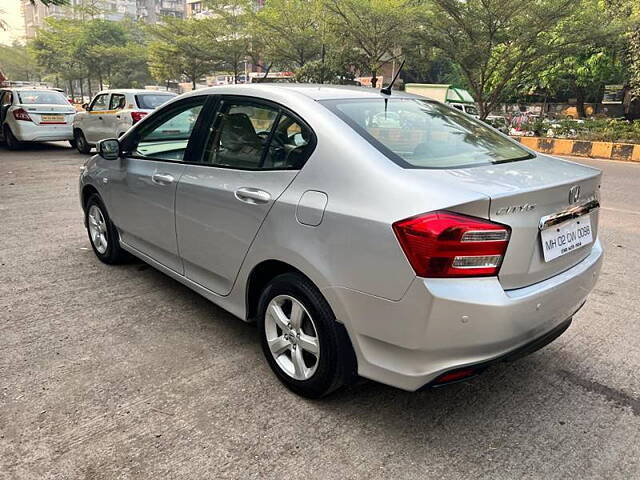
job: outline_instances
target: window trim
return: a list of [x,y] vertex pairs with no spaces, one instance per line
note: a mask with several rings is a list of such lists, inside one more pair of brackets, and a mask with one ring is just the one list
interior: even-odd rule
[[[190,96],[177,101],[169,101],[160,107],[132,129],[121,140],[124,149],[122,153],[124,157],[142,160],[171,163],[241,171],[260,172],[287,171],[285,172],[299,171],[304,167],[315,151],[317,144],[317,136],[312,127],[299,115],[280,103],[267,99],[246,95],[210,93]],[[292,118],[308,129],[311,135],[309,143],[310,148],[308,156],[303,165],[299,169],[283,168],[273,168],[251,169],[213,165],[202,161],[204,154],[204,146],[208,139],[208,130],[212,125],[208,122],[213,119],[214,122],[223,99],[235,99],[253,101],[273,106]],[[203,108],[195,124],[185,152],[185,160],[181,161],[140,156],[136,156],[131,153],[129,143],[135,140],[138,131],[144,123],[152,120],[164,111],[184,102],[192,101],[196,98],[204,98]]]
[[[314,131],[307,122],[294,112],[280,103],[267,99],[247,95],[229,94],[216,94],[215,107],[212,117],[214,123],[224,102],[254,103],[266,105],[278,111],[278,113],[274,122],[274,127],[276,127],[281,118],[283,113],[291,117],[302,126],[308,129],[311,135],[308,145],[310,147],[308,156],[303,165],[298,168],[245,168],[221,165],[216,165],[204,162],[204,145],[208,144],[209,135],[206,135],[200,149],[200,154],[195,162],[189,164],[229,170],[257,172],[268,171],[299,171],[304,167],[315,151],[317,144],[317,137]],[[276,128],[272,128],[263,153],[261,158],[260,165],[263,165],[268,151],[271,146],[272,137],[275,129]],[[213,130],[213,124],[208,124],[210,134]],[[203,128],[207,129],[207,124]]]
[[[150,121],[142,122],[121,140],[122,150],[123,157],[152,161],[157,161],[182,164],[192,164],[193,162],[184,159],[190,159],[193,154],[195,143],[199,141],[201,126],[204,118],[211,107],[209,95],[193,95],[175,102],[170,101],[151,114],[148,118]],[[164,114],[179,108],[183,105],[191,103],[195,103],[200,100],[202,101],[202,108],[195,123],[185,149],[185,154],[183,160],[173,160],[136,155],[130,150],[133,148],[132,142],[136,142],[136,147],[139,141],[139,131],[145,126],[150,123],[156,127],[163,123],[157,123],[158,118],[162,119]]]
[[[109,99],[109,106],[108,110],[111,111],[116,111],[125,109],[127,103],[126,99],[126,95],[121,93],[112,93]],[[124,105],[123,107],[119,109],[117,108],[113,108],[113,100],[117,97],[123,97],[125,100]]]
[[[88,110],[86,111],[91,112],[93,112],[95,104],[98,98],[102,96],[106,96],[107,98],[106,106],[109,107],[110,103],[111,93],[101,93],[96,95],[89,106]],[[95,110],[98,111],[107,111],[104,109],[100,109],[102,110]]]

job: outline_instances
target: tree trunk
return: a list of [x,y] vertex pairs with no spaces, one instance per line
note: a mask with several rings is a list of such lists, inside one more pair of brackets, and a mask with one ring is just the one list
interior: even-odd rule
[[196,79],[195,74],[192,78],[192,84],[193,90],[196,90]]
[[377,83],[377,79],[376,70],[372,68],[371,88],[376,88]]
[[585,104],[585,93],[583,88],[576,86],[576,106],[578,117],[582,118],[586,117],[586,112],[584,102]]
[[74,93],[73,80],[69,80],[69,90],[71,98],[74,99]]
[[81,78],[79,82],[80,94],[81,99],[81,103],[85,102],[84,101],[84,90],[83,85],[84,79]]

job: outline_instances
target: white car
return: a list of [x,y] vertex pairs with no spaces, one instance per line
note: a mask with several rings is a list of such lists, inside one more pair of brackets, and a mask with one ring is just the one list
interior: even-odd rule
[[40,88],[5,88],[0,90],[0,138],[4,141],[8,148],[13,150],[20,148],[23,142],[70,141],[73,145],[73,119],[76,111],[63,94],[55,90]]
[[91,148],[103,139],[120,137],[132,126],[157,107],[158,107],[177,95],[170,92],[130,89],[102,90],[93,99],[89,105],[85,105],[85,111],[77,113],[73,124],[73,134],[78,151],[85,154],[90,152]]

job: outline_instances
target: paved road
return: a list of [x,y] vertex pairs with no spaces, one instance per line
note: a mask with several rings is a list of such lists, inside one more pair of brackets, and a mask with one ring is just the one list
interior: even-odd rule
[[497,367],[471,382],[431,391],[407,393],[367,381],[321,401],[303,400],[286,391],[275,379],[262,358],[254,326],[244,324],[166,276],[140,263],[110,268],[98,262],[89,248],[77,199],[77,179],[82,156],[57,144],[15,153],[0,149],[0,479],[117,479],[289,478],[320,479],[366,478],[511,479],[534,478],[640,478],[640,309],[638,279],[640,256],[640,165],[585,160],[605,170],[601,229],[607,257],[598,287],[568,332],[545,349],[515,363]]

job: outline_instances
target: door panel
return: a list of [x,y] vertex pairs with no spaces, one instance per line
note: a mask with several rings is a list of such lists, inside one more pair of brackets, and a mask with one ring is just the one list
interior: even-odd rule
[[119,163],[119,168],[111,177],[110,212],[119,231],[123,242],[150,256],[157,261],[179,273],[183,273],[182,261],[179,259],[175,230],[174,206],[176,187],[185,167],[185,164],[128,157],[112,163]]
[[230,292],[243,260],[261,224],[274,202],[284,191],[299,172],[293,170],[279,171],[243,171],[200,165],[187,165],[178,185],[176,196],[176,226],[181,255],[184,262],[185,276],[203,286],[223,296]]
[[159,111],[145,123],[140,125],[123,143],[124,158],[109,163],[115,165],[108,182],[110,186],[109,209],[124,242],[178,273],[184,274],[183,265],[178,253],[175,225],[175,201],[176,187],[185,168],[185,162],[190,161],[195,135],[202,110],[206,100],[205,95],[186,99]]
[[104,114],[108,111],[110,94],[100,94],[95,97],[87,112],[87,116],[84,120],[82,129],[86,139],[90,143],[94,144],[103,139],[105,131]]

